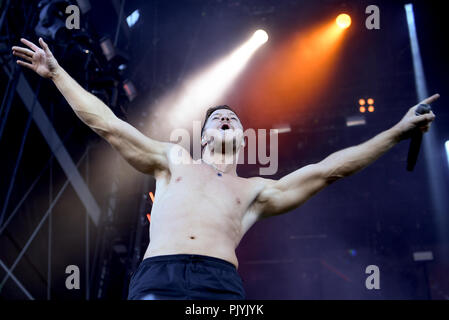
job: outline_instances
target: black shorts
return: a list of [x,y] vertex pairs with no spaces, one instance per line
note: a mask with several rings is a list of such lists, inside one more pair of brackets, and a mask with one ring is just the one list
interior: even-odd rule
[[208,256],[188,254],[175,254],[150,257],[143,260],[131,278],[128,296],[128,300],[172,300],[176,299],[187,300],[240,300],[246,298],[241,277],[239,275],[234,265],[224,260]]

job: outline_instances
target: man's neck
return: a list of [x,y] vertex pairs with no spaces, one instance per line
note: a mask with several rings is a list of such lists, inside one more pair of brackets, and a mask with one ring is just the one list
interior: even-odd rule
[[238,153],[234,154],[220,154],[212,152],[207,152],[210,150],[204,150],[202,157],[203,162],[214,168],[214,169],[223,173],[230,174],[237,176],[236,169],[237,165]]

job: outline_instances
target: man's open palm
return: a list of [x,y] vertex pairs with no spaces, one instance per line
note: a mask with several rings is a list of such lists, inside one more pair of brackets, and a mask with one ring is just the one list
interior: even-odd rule
[[44,42],[42,38],[39,38],[40,48],[33,43],[27,40],[22,38],[21,42],[29,48],[25,48],[16,46],[12,47],[13,53],[16,56],[21,58],[26,61],[18,60],[17,59],[17,63],[22,66],[26,67],[34,71],[44,78],[52,78],[55,74],[58,67],[58,64],[52,53],[49,49],[48,45]]

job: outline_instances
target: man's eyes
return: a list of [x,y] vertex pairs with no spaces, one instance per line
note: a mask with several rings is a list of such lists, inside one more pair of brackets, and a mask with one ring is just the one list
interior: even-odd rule
[[[212,120],[215,120],[220,118],[217,116],[213,117]],[[232,118],[231,119],[236,120],[238,119],[234,117],[230,117]]]

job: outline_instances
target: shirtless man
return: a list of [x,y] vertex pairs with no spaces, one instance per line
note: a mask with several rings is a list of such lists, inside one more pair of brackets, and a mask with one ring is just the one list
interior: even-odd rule
[[[137,170],[156,177],[156,191],[150,228],[150,243],[140,266],[132,276],[128,299],[245,299],[245,294],[241,279],[237,272],[238,264],[235,250],[245,233],[258,220],[284,213],[298,207],[315,194],[338,179],[349,176],[368,166],[400,141],[409,137],[413,130],[427,131],[435,117],[433,113],[417,116],[413,113],[417,106],[411,107],[402,119],[396,125],[361,144],[336,152],[319,162],[305,166],[277,180],[255,177],[247,179],[239,177],[236,172],[237,162],[227,163],[221,160],[223,156],[235,157],[244,145],[243,136],[232,132],[242,132],[243,128],[237,115],[227,105],[209,109],[203,125],[202,140],[203,151],[200,163],[192,163],[189,153],[178,145],[149,138],[127,123],[121,120],[100,100],[85,90],[60,66],[43,40],[39,39],[40,47],[26,40],[20,39],[28,48],[13,46],[13,54],[21,59],[17,63],[34,71],[43,77],[51,79],[80,119],[108,142]],[[227,129],[227,134],[211,135],[212,130]],[[434,95],[420,103],[431,103],[440,96]],[[221,148],[221,153],[219,147],[231,142],[235,148]],[[173,158],[182,151],[183,162]]]

